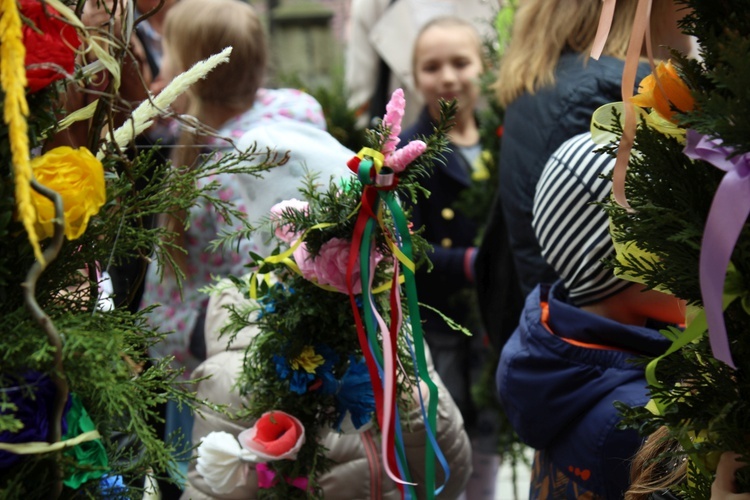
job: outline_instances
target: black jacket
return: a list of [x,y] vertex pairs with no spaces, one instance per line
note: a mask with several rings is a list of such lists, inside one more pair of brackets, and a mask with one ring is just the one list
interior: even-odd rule
[[[453,208],[460,192],[471,184],[471,167],[455,146],[450,144],[452,150],[444,153],[445,163],[435,162],[430,176],[421,180],[421,184],[431,193],[429,197],[420,196],[413,210],[411,219],[415,230],[424,226],[423,237],[432,244],[434,251],[428,255],[434,266],[432,272],[427,273],[424,266],[417,270],[416,277],[420,302],[430,305],[466,327],[468,318],[467,309],[456,292],[474,286],[465,272],[465,260],[469,251],[473,252],[477,230],[476,224]],[[400,135],[402,145],[413,139],[432,134],[434,125],[425,107],[415,123]],[[460,337],[464,336],[450,329],[438,315],[423,308],[421,312],[425,328],[430,334],[443,333]]]
[[[509,105],[505,114],[499,161],[499,190],[476,261],[477,283],[480,309],[489,335],[506,339],[516,326],[509,323],[508,314],[514,310],[516,325],[523,298],[539,283],[553,283],[557,278],[555,272],[544,260],[531,225],[533,201],[537,182],[550,155],[566,140],[589,129],[592,114],[600,105],[621,100],[621,80],[624,61],[604,55],[597,61],[573,52],[562,54],[555,73],[556,83],[533,94],[523,94]],[[521,287],[522,298],[514,297],[512,289],[507,282],[512,273],[507,256],[508,242]],[[641,64],[636,82],[650,72],[648,64]]]

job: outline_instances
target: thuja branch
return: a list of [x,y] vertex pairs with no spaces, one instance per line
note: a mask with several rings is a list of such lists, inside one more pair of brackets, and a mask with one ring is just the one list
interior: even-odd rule
[[[56,192],[40,184],[34,178],[31,183],[34,190],[52,201],[55,209],[54,232],[51,243],[45,250],[43,255],[46,265],[42,265],[38,260],[31,266],[22,285],[26,307],[34,321],[45,331],[49,343],[54,349],[54,368],[50,374],[51,379],[56,388],[53,409],[49,425],[48,440],[51,444],[60,441],[62,436],[62,418],[69,391],[68,384],[63,371],[63,352],[62,339],[50,317],[43,311],[36,300],[35,293],[37,281],[45,269],[58,255],[62,246],[64,234],[64,215],[62,197]],[[54,464],[58,495],[62,490],[62,471]]]

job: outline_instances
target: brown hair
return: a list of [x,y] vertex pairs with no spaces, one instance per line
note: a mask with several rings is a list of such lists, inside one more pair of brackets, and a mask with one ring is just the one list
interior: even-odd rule
[[[533,93],[543,87],[553,85],[555,81],[554,72],[561,54],[567,50],[572,50],[587,58],[594,41],[602,8],[602,0],[521,0],[514,21],[511,41],[500,63],[497,80],[494,86],[499,102],[505,107],[523,93]],[[602,55],[625,59],[638,0],[620,0],[616,4],[612,25]],[[659,27],[651,30],[656,44],[662,43],[664,34],[659,30],[663,27],[657,24],[665,10],[674,8],[672,0],[654,0],[652,11],[653,26]]]
[[[185,71],[197,62],[220,52],[230,45],[233,49],[229,62],[218,66],[204,79],[195,83],[188,91],[189,106],[188,113],[200,120],[205,119],[204,110],[207,105],[220,107],[241,112],[252,106],[256,93],[264,78],[267,60],[266,40],[260,20],[252,7],[241,0],[181,0],[168,12],[164,33],[164,42],[178,71]],[[199,152],[189,152],[184,148],[177,148],[172,162],[177,166],[190,166]],[[195,136],[190,132],[182,132],[180,142],[186,145],[195,143],[195,138],[188,141],[186,135]]]
[[634,457],[631,464],[631,486],[625,494],[625,500],[648,500],[653,493],[665,490],[681,482],[685,478],[687,470],[687,461],[677,453],[682,449],[677,441],[670,437],[667,427],[661,427],[648,437]]
[[[170,54],[176,71],[185,71],[196,63],[222,51],[229,46],[233,47],[229,62],[217,66],[206,78],[195,83],[188,91],[188,114],[203,122],[206,118],[206,109],[211,108],[240,113],[252,107],[258,89],[265,78],[267,59],[267,43],[261,22],[254,10],[249,4],[240,0],[181,0],[170,9],[165,22],[163,43]],[[172,156],[173,166],[180,168],[193,168],[201,152],[199,145],[205,143],[205,138],[194,130],[182,129]],[[184,247],[184,226],[187,213],[179,212],[167,217],[163,224],[175,234],[174,244]],[[183,270],[185,256],[179,252],[169,252]]]

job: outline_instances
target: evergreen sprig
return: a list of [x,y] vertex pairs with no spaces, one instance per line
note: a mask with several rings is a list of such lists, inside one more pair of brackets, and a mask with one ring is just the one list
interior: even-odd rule
[[[137,256],[147,264],[154,256],[172,263],[169,251],[171,235],[164,227],[150,224],[157,216],[189,209],[198,200],[210,201],[224,217],[244,220],[244,215],[216,195],[214,183],[199,189],[197,181],[219,173],[238,172],[255,176],[275,163],[254,150],[209,159],[190,171],[174,169],[156,155],[156,149],[122,152],[107,146],[103,162],[108,201],[89,222],[86,232],[76,241],[64,240],[58,257],[47,266],[36,284],[35,299],[64,339],[61,360],[68,386],[79,397],[99,432],[109,461],[108,475],[122,475],[126,486],[116,494],[121,498],[142,498],[146,474],[166,475],[175,467],[172,450],[153,427],[162,419],[158,407],[170,399],[199,411],[200,404],[169,365],[170,359],[149,359],[147,350],[165,336],[146,326],[146,310],[134,315],[119,309],[106,312],[98,309],[99,272]],[[14,180],[12,176],[7,126],[0,125],[0,234],[0,360],[0,388],[23,385],[22,377],[29,372],[53,373],[54,350],[28,312],[21,292],[26,273],[35,260],[24,229],[15,217]],[[0,498],[48,498],[60,480],[52,471],[60,469],[69,474],[92,469],[59,452],[25,456],[11,467],[0,470]],[[64,115],[56,98],[64,88],[59,84],[29,96],[29,138],[31,147],[42,146],[56,136],[58,117]],[[0,390],[0,431],[19,432],[24,425],[6,391]],[[59,498],[103,498],[100,481],[96,479],[85,482],[77,491],[64,487]]]
[[[728,276],[727,287],[742,295],[723,312],[736,371],[714,358],[706,335],[659,361],[656,371],[658,385],[648,387],[652,396],[668,405],[663,414],[654,414],[644,408],[619,407],[625,416],[623,424],[648,435],[662,425],[668,428],[670,438],[680,443],[682,456],[689,457],[688,479],[673,489],[686,498],[710,498],[713,471],[721,451],[734,449],[747,461],[750,457],[747,423],[750,419],[750,356],[750,309],[747,297],[750,290],[750,231],[746,222],[732,253],[733,270]],[[633,212],[611,203],[604,205],[612,220],[614,241],[632,243],[654,257],[630,257],[611,265],[644,280],[648,287],[666,289],[693,305],[703,306],[698,272],[701,248],[713,242],[703,242],[704,228],[711,204],[724,172],[704,161],[692,161],[683,154],[683,144],[643,124],[638,128],[627,176],[626,193]],[[691,8],[682,25],[684,31],[698,38],[702,61],[689,60],[685,55],[673,53],[673,60],[695,99],[695,110],[677,115],[678,125],[721,140],[738,155],[750,153],[750,70],[745,62],[750,46],[750,13],[742,1],[686,0],[685,4]],[[750,491],[750,470],[743,468],[737,474],[740,491]],[[680,331],[673,329],[664,332],[671,340],[680,335]]]
[[[231,284],[222,283],[212,288],[219,290],[226,286],[235,286],[245,297],[257,296],[256,300],[229,306],[229,320],[222,333],[231,345],[242,328],[258,329],[246,349],[242,373],[238,381],[238,389],[245,398],[245,407],[236,416],[241,419],[254,420],[270,410],[292,413],[304,426],[307,438],[296,459],[270,462],[268,466],[283,477],[307,477],[313,490],[307,493],[280,481],[272,488],[259,490],[259,498],[274,499],[321,497],[322,491],[316,480],[334,464],[326,455],[326,450],[316,437],[329,428],[336,428],[341,416],[335,394],[325,393],[310,380],[297,381],[288,374],[290,363],[311,348],[325,360],[323,370],[335,380],[341,380],[354,361],[363,356],[350,301],[346,295],[325,289],[299,275],[285,263],[253,254],[250,272],[273,276],[272,280],[229,277]],[[299,195],[308,204],[305,210],[286,208],[276,220],[266,216],[257,227],[270,235],[276,247],[271,257],[289,249],[289,244],[276,239],[274,229],[281,226],[301,238],[311,257],[318,257],[324,244],[334,238],[351,242],[363,198],[364,187],[354,176],[322,185],[315,174],[308,172]],[[397,196],[412,198],[421,191],[420,181],[447,145],[447,133],[456,110],[455,103],[441,103],[442,115],[432,135],[423,138],[427,146],[426,152],[398,175]],[[400,360],[398,371],[398,404],[403,414],[407,414],[411,404],[415,372],[406,338],[411,336],[409,326],[402,326],[398,336],[397,349]],[[374,252],[390,256],[391,251],[386,240],[395,234],[393,217],[385,209],[381,219],[385,233],[379,228],[374,233]],[[392,256],[379,261],[374,271],[374,286],[390,283],[392,276]],[[389,131],[381,122],[368,132],[367,147],[380,151]],[[390,315],[390,293],[374,294],[375,307],[384,318]],[[413,251],[417,262],[430,246],[417,235],[412,235]],[[322,376],[316,372],[318,383]]]

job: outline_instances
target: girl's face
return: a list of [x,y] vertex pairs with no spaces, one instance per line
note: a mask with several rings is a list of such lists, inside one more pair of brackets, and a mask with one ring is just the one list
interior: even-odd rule
[[422,94],[431,116],[436,119],[439,115],[438,99],[442,98],[448,101],[455,98],[460,112],[473,112],[480,92],[477,80],[483,70],[480,48],[476,36],[465,26],[432,26],[422,33],[416,43],[414,55],[414,72],[417,89]]

